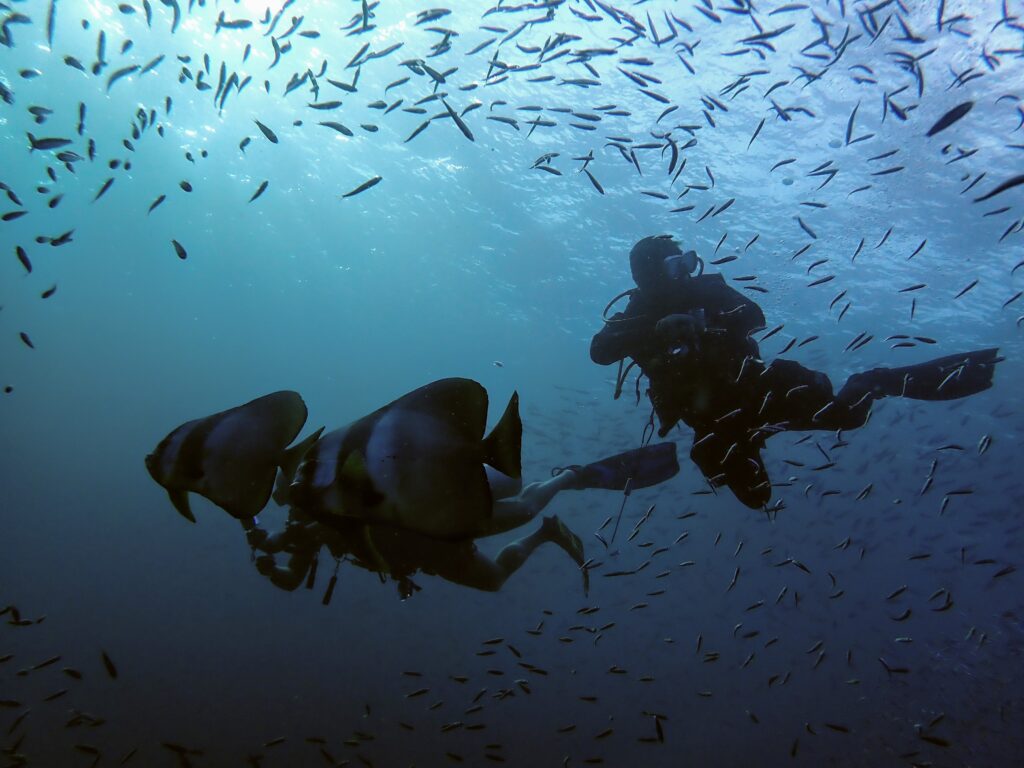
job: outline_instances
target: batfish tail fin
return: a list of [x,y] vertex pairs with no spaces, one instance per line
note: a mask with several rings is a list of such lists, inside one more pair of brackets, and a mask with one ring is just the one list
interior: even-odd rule
[[522,425],[519,413],[519,400],[518,393],[514,392],[501,418],[491,432],[483,441],[484,463],[513,478],[520,478],[522,474],[521,465],[521,453]]

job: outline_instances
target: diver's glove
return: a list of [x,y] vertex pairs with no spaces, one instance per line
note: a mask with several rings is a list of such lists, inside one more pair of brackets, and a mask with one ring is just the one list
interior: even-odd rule
[[654,328],[660,340],[675,351],[678,349],[686,351],[691,347],[697,347],[700,336],[707,330],[703,311],[699,310],[693,314],[683,313],[670,314],[660,319]]

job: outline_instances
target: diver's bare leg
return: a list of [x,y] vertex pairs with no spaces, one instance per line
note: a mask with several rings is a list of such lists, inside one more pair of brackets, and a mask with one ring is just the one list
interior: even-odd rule
[[[548,542],[556,544],[572,558],[576,565],[582,567],[584,560],[584,551],[582,541],[555,516],[549,516],[544,518],[540,528],[532,534],[504,547],[497,557],[496,562],[507,578],[518,569],[541,544]],[[583,569],[584,592],[588,591],[589,585],[588,571]]]
[[532,533],[507,545],[500,551],[495,560],[496,565],[502,572],[505,580],[519,569],[539,546],[549,540],[549,536],[543,527]]
[[510,531],[523,525],[531,520],[548,505],[558,492],[574,487],[577,481],[576,474],[571,470],[566,470],[548,480],[529,484],[516,496],[495,501],[492,508],[492,517],[480,522],[481,530],[475,537],[484,537]]
[[[474,548],[456,557],[449,557],[437,570],[438,575],[447,580],[484,591],[498,591],[508,578],[522,566],[539,546],[548,542],[556,543],[571,556],[578,566],[583,562],[582,542],[555,517],[547,517],[537,531],[505,546],[493,562]],[[586,588],[586,574],[584,570],[584,583]]]
[[484,465],[485,474],[490,490],[492,499],[499,500],[514,497],[521,493],[523,486],[521,477],[512,477],[501,472],[488,465]]
[[444,579],[453,583],[483,591],[499,591],[511,572],[507,572],[496,563],[474,548],[472,550],[461,552],[455,557],[450,558],[436,568],[437,575]]

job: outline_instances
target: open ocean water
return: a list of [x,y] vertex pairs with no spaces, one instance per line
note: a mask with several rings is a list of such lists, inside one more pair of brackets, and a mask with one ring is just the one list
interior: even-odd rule
[[[1021,565],[1024,186],[1006,186],[1024,173],[1024,5],[1018,0],[762,0],[459,2],[347,1],[3,0],[0,4],[0,351],[0,609],[0,765],[527,766],[1018,766],[1024,761],[1024,613]],[[883,399],[858,431],[778,434],[763,453],[775,486],[771,514],[746,509],[724,488],[715,495],[688,457],[690,430],[674,429],[682,470],[670,483],[631,494],[611,547],[593,535],[623,502],[616,491],[564,492],[547,508],[581,536],[591,563],[586,595],[579,567],[555,546],[544,546],[496,593],[477,591],[422,573],[409,599],[376,574],[343,560],[329,605],[322,604],[335,563],[325,549],[309,589],[279,590],[258,572],[238,521],[193,493],[194,526],[181,519],[142,461],[175,426],[282,388],[300,391],[310,411],[306,428],[336,428],[440,377],[470,377],[488,388],[492,425],[514,390],[521,396],[524,479],[638,446],[650,412],[644,383],[613,400],[616,369],[594,366],[587,351],[608,300],[629,287],[628,249],[643,236],[671,232],[764,309],[771,335],[760,349],[827,372],[837,385],[853,372],[996,345],[1003,356],[990,391],[952,403]],[[478,542],[487,556],[534,527]],[[259,524],[279,530],[287,513],[271,501]],[[955,107],[971,104],[960,119],[926,136]],[[436,93],[462,118],[465,135]]]

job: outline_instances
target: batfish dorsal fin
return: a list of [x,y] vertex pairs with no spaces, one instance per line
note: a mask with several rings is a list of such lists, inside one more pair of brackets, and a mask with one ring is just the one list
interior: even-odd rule
[[275,488],[271,496],[279,506],[287,506],[289,502],[290,488],[295,478],[299,465],[319,439],[324,430],[323,426],[303,440],[285,451],[280,466],[281,471],[277,475],[275,482]]
[[486,425],[488,402],[488,396],[484,387],[474,380],[461,378],[447,378],[430,383],[398,399],[384,409],[396,408],[420,411],[435,417],[449,425],[469,442],[476,442],[482,439]]
[[303,440],[285,451],[280,467],[289,485],[293,478],[300,462],[309,450],[319,439],[324,430],[323,426]]
[[521,449],[522,427],[518,408],[519,402],[518,393],[514,392],[500,420],[483,442],[484,463],[513,478],[521,478]]
[[251,413],[253,418],[265,421],[274,441],[286,446],[294,440],[304,426],[308,413],[307,408],[299,393],[289,390],[281,390],[253,400],[237,408]]

